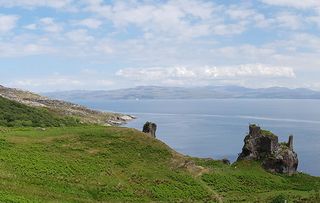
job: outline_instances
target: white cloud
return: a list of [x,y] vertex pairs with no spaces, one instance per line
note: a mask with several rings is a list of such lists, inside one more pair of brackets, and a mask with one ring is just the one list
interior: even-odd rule
[[55,51],[55,49],[51,47],[46,46],[41,44],[33,43],[29,43],[11,42],[1,43],[0,41],[0,58],[7,57],[15,57],[26,56],[42,54],[54,53]]
[[317,15],[311,16],[306,18],[306,21],[314,24],[318,26],[319,29],[320,27],[320,13]]
[[103,23],[99,20],[92,18],[86,18],[88,19],[79,20],[81,21],[74,23],[77,25],[79,25],[84,26],[88,28],[95,29],[99,28],[102,24]]
[[101,86],[105,88],[109,86],[113,86],[115,84],[114,81],[108,80],[97,80],[97,85]]
[[37,24],[27,24],[29,25],[25,25],[24,28],[30,30],[36,30],[37,28]]
[[114,53],[115,50],[114,50],[108,42],[101,42],[97,44],[94,48],[94,50],[102,54],[103,55],[109,55],[113,53]]
[[[117,1],[113,4],[109,5],[104,4],[103,1],[95,0],[86,0],[86,10],[109,20],[119,29],[132,25],[136,26],[146,33],[155,33],[156,35],[167,36],[183,39],[187,39],[213,35],[229,35],[242,33],[245,29],[245,23],[241,22],[225,23],[223,17],[225,8],[216,5],[212,2],[195,0],[184,1],[180,0],[173,1],[169,1],[162,3],[149,2],[129,1]],[[229,11],[229,15],[232,19],[241,15],[242,19],[249,18],[253,11],[248,9],[236,10],[234,9]],[[241,12],[247,12],[247,14],[241,14]]]
[[94,37],[93,37],[89,35],[87,30],[81,29],[77,29],[79,30],[74,30],[67,33],[66,34],[67,38],[72,41],[80,44],[85,44],[89,42],[94,40]]
[[99,0],[82,0],[83,4],[85,5],[85,9],[83,10],[95,13],[101,16],[108,17],[109,17],[111,10],[111,6],[103,4],[103,1]]
[[91,75],[81,72],[76,72],[72,75],[64,75],[57,73],[47,75],[43,75],[40,77],[29,78],[17,79],[10,81],[9,86],[18,88],[35,90],[40,91],[68,90],[81,89],[98,89],[96,88],[111,89],[117,84],[111,79],[107,79],[100,75],[95,74]]
[[216,57],[234,60],[238,59],[240,57],[244,60],[249,61],[251,60],[260,61],[263,59],[268,59],[274,54],[276,54],[276,50],[272,47],[258,47],[248,44],[243,44],[245,45],[235,46],[227,46],[214,49],[210,50]]
[[25,87],[40,87],[44,85],[51,86],[65,86],[63,85],[73,86],[73,87],[82,85],[82,82],[78,80],[67,77],[61,76],[54,76],[52,77],[51,77],[43,79],[31,79],[17,80],[13,82],[14,84],[14,86]]
[[252,9],[239,7],[238,5],[236,6],[232,6],[226,10],[226,14],[230,16],[231,19],[235,20],[246,19],[252,17],[254,17],[259,14],[254,10]]
[[62,31],[63,31],[63,27],[57,23],[56,23],[54,19],[50,17],[48,17],[40,19],[40,24],[45,31],[48,32],[54,33],[58,33]]
[[278,26],[293,29],[299,29],[302,25],[302,19],[304,19],[300,17],[295,14],[287,12],[282,12],[276,15],[275,19]]
[[74,1],[75,0],[0,0],[0,6],[5,7],[18,7],[16,6],[28,8],[41,7],[50,7],[58,9],[61,8],[65,8],[69,6],[71,6]]
[[295,74],[292,68],[288,67],[275,66],[271,66],[259,64],[249,64],[245,65],[214,67],[209,66],[194,68],[189,68],[182,66],[178,66],[166,68],[167,67],[141,68],[131,68],[119,70],[116,74],[118,76],[133,80],[140,81],[144,81],[159,82],[163,80],[177,80],[186,84],[191,80],[196,82],[206,80],[228,79],[249,78],[276,78],[280,77],[287,78],[294,78]]
[[320,7],[320,1],[318,0],[259,0],[262,2],[266,4],[268,4],[276,6],[280,6],[293,7],[299,9],[308,9],[312,8],[312,9],[316,7]]
[[5,33],[10,31],[16,27],[16,24],[19,18],[18,16],[14,15],[1,15],[0,13],[0,33]]

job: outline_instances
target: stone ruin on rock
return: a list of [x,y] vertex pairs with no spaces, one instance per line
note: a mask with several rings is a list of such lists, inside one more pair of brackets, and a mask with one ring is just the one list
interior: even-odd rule
[[262,167],[271,172],[273,172],[291,175],[296,173],[298,165],[298,158],[296,154],[293,149],[293,136],[291,135],[289,139],[288,143],[278,143],[278,137],[272,133],[268,131],[262,130],[259,126],[255,125],[249,125],[249,134],[245,137],[244,141],[244,145],[242,151],[239,155],[237,161],[246,160],[250,160],[261,161]]
[[156,138],[156,134],[157,126],[155,123],[150,122],[146,122],[143,127],[143,130],[141,130],[145,133],[149,134],[151,137]]

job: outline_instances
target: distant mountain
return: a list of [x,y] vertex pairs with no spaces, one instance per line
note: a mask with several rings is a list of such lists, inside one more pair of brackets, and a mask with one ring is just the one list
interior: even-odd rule
[[194,87],[170,87],[148,86],[139,86],[134,88],[123,89],[104,91],[85,91],[81,90],[58,92],[43,93],[49,97],[71,101],[82,100],[117,100],[121,99],[125,100],[134,99],[214,99],[237,98],[259,98],[282,99],[320,99],[320,92],[302,88],[292,89],[281,87],[262,88],[256,89],[248,88],[237,86],[216,86]]

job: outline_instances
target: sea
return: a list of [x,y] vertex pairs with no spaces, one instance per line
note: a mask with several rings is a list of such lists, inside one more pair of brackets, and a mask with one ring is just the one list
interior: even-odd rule
[[268,99],[203,99],[199,100],[121,100],[91,101],[77,100],[76,102],[94,109],[106,111],[119,112],[132,115],[138,118],[126,124],[126,127],[134,128],[141,130],[145,121],[150,121],[156,123],[158,127],[157,132],[157,138],[165,143],[177,151],[186,155],[198,157],[218,159],[226,158],[231,161],[235,161],[243,146],[244,137],[248,134],[248,128],[249,124],[257,124],[263,128],[271,131],[275,134],[279,136],[279,141],[284,142],[288,140],[289,135],[294,135],[294,150],[298,153],[299,163],[299,171],[320,177],[320,100]]

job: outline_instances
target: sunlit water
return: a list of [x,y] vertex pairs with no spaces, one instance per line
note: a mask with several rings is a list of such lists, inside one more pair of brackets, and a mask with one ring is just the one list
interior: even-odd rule
[[248,124],[255,123],[266,129],[270,130],[279,136],[280,141],[287,141],[289,135],[294,134],[294,148],[299,157],[299,170],[314,175],[320,176],[320,100],[273,100],[251,99],[229,99],[227,100],[142,100],[138,101],[134,100],[108,101],[91,102],[85,101],[74,101],[92,108],[107,111],[121,112],[137,116],[137,119],[127,124],[128,127],[140,129],[146,121],[153,121],[158,125],[157,138],[163,141],[176,150],[187,155],[200,157],[227,158],[233,161],[235,160],[243,145],[243,140],[248,131]]

